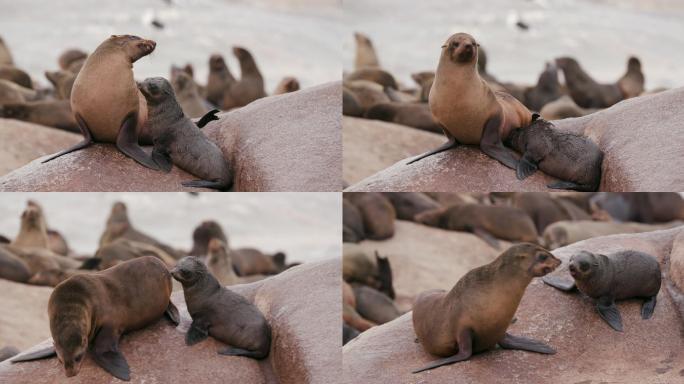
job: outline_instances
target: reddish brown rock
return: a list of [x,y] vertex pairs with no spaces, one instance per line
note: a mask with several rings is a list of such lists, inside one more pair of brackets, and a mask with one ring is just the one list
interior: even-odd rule
[[[21,350],[28,348],[50,336],[47,308],[48,299],[52,291],[51,287],[34,286],[0,279],[0,327],[0,348],[10,344]],[[0,382],[4,382],[1,378]]]
[[672,282],[679,291],[684,293],[684,231],[682,231],[676,238],[673,243],[670,255],[670,274]]
[[[341,163],[342,159],[340,116],[340,104],[341,84],[336,82],[305,89],[301,91],[260,99],[242,108],[220,115],[220,120],[211,123],[204,129],[207,135],[219,145],[224,155],[234,167],[234,191],[338,191],[342,189]],[[109,145],[101,144],[63,156],[45,164],[35,161],[5,176],[0,179],[0,191],[187,191],[192,190],[181,186],[180,182],[197,178],[175,167],[169,174],[144,168]]]
[[[338,259],[304,264],[290,269],[274,277],[251,284],[230,287],[248,298],[263,312],[272,327],[273,339],[269,358],[259,362],[248,358],[222,356],[215,351],[224,345],[211,338],[191,347],[185,345],[184,334],[190,326],[190,320],[181,291],[173,292],[172,299],[181,313],[182,321],[176,329],[164,318],[144,329],[123,336],[120,348],[130,365],[132,382],[173,383],[273,383],[286,384],[339,382],[341,367],[340,351],[342,336],[341,328],[340,263]],[[35,383],[38,378],[48,378],[53,383],[100,383],[119,382],[87,357],[78,375],[68,379],[56,358],[18,364],[0,363],[0,382],[23,383]]]
[[[684,137],[681,133],[681,123],[684,119],[684,87],[655,94],[628,99],[609,108],[583,117],[553,121],[557,128],[583,134],[595,142],[604,153],[602,178],[599,191],[684,191],[684,173],[680,171],[684,163]],[[531,191],[548,190],[545,186],[552,178],[538,172],[523,181],[518,181],[513,171],[481,153],[477,148],[461,147],[425,159],[410,165],[404,160],[350,187],[354,191]]]
[[[641,299],[618,302],[625,329],[623,333],[614,332],[598,315],[591,300],[576,293],[570,294],[559,291],[535,279],[528,287],[516,314],[517,321],[508,328],[512,334],[530,337],[546,342],[557,350],[556,355],[544,355],[521,351],[495,349],[475,356],[467,361],[414,375],[411,370],[422,367],[435,358],[426,353],[415,339],[410,312],[391,322],[368,330],[343,347],[345,381],[349,383],[512,383],[551,383],[566,384],[612,382],[635,384],[675,383],[682,380],[681,372],[684,368],[684,340],[681,336],[684,323],[676,308],[677,300],[670,289],[661,288],[653,317],[647,321],[640,318]],[[656,256],[662,265],[667,261],[674,237],[684,233],[683,228],[640,234],[618,235],[595,238],[553,251],[564,263],[555,273],[567,274],[566,264],[571,254],[583,249],[605,253],[628,249],[643,251]],[[668,272],[665,268],[664,279],[669,282]]]

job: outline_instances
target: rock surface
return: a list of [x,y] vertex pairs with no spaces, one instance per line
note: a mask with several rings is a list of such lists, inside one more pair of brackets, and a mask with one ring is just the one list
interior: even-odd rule
[[[607,109],[583,117],[553,121],[557,128],[583,134],[595,142],[604,153],[600,191],[684,191],[684,174],[680,171],[684,163],[684,135],[679,134],[684,116],[684,87],[655,94],[642,96],[623,101]],[[351,186],[347,190],[360,191],[538,191],[549,190],[544,186],[554,179],[539,172],[524,181],[518,181],[514,172],[472,147],[463,146],[425,159],[410,165],[404,165],[409,160],[403,160],[394,165]]]
[[[368,330],[343,347],[345,381],[349,383],[488,383],[535,383],[584,384],[606,382],[657,384],[681,382],[684,372],[684,322],[676,307],[679,303],[671,289],[661,288],[653,317],[642,321],[640,314],[641,300],[627,300],[618,303],[625,328],[623,333],[614,332],[597,314],[591,300],[577,293],[564,293],[544,284],[540,279],[535,279],[527,289],[516,314],[517,321],[508,328],[512,334],[530,337],[546,342],[558,351],[556,355],[544,355],[520,351],[498,349],[477,355],[467,361],[414,375],[410,371],[421,367],[436,358],[426,353],[415,340],[410,312],[391,322]],[[653,254],[664,266],[664,278],[669,281],[667,262],[674,237],[684,234],[683,228],[647,233],[598,237],[555,250],[554,254],[565,262],[556,273],[567,274],[567,261],[574,252],[585,249],[595,252],[613,252],[626,249],[633,249]]]
[[11,345],[23,350],[50,337],[49,324],[47,309],[47,304],[53,288],[29,285],[0,279],[0,325],[0,348]]
[[[339,293],[341,270],[339,259],[304,264],[267,279],[255,283],[230,287],[256,304],[272,326],[273,336],[271,352],[268,358],[259,362],[248,358],[223,356],[216,353],[222,344],[211,338],[191,347],[185,346],[184,337],[191,321],[181,291],[174,292],[171,298],[181,312],[182,322],[176,329],[164,318],[144,329],[123,336],[120,348],[130,365],[132,382],[167,383],[281,383],[338,383],[341,366],[340,348],[342,336],[340,324],[341,312],[341,298]],[[56,358],[18,364],[0,363],[0,382],[23,383],[35,383],[37,377],[50,378],[50,383],[110,383],[121,382],[107,373],[87,357],[79,374],[71,379],[66,377]]]
[[[234,191],[339,191],[342,187],[341,165],[342,159],[340,116],[341,112],[340,98],[341,84],[336,82],[305,89],[301,91],[260,99],[238,110],[220,114],[220,120],[210,123],[205,129],[206,134],[219,145],[224,155],[234,167]],[[175,167],[169,175],[147,169],[121,154],[111,145],[101,144],[66,155],[45,164],[35,161],[5,176],[0,179],[0,191],[189,191],[193,189],[181,187],[180,182],[197,178]]]
[[12,119],[8,119],[0,118],[0,176],[4,175],[26,164],[39,157],[53,153],[79,142],[81,138],[79,135],[69,132],[53,128]]

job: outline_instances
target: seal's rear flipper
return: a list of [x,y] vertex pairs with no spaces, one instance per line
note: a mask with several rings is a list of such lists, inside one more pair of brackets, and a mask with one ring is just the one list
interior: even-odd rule
[[615,330],[621,332],[623,331],[623,328],[621,318],[619,311],[612,300],[609,304],[599,302],[597,305],[597,309],[601,317]]
[[201,129],[202,128],[210,122],[214,120],[219,120],[219,118],[215,114],[221,112],[217,109],[213,109],[200,118],[200,120],[196,123],[197,127]]
[[163,150],[159,149],[159,147],[155,145],[151,154],[153,160],[159,167],[163,171],[167,173],[171,171],[173,164],[169,154]]
[[265,354],[261,352],[255,351],[251,351],[239,348],[231,347],[227,347],[217,351],[218,354],[232,356],[242,356],[257,359],[261,359],[265,358],[268,354]]
[[548,188],[553,189],[564,189],[571,190],[589,192],[593,192],[597,189],[589,186],[579,184],[567,181],[559,181],[551,184],[547,185]]
[[14,363],[21,362],[37,360],[51,357],[56,356],[56,351],[53,345],[49,346],[33,352],[25,354],[20,354],[11,359],[10,362]]
[[499,241],[495,237],[485,230],[484,230],[480,228],[474,228],[473,230],[473,234],[474,234],[487,243],[487,244],[496,249],[500,249],[500,245]]
[[574,280],[570,280],[562,278],[555,276],[543,276],[542,281],[546,284],[563,291],[571,291],[576,288]]
[[516,168],[516,175],[519,180],[522,180],[532,175],[538,169],[537,165],[533,163],[526,153],[520,160]]
[[130,381],[130,369],[126,360],[119,350],[118,345],[120,335],[115,332],[111,327],[102,327],[95,337],[91,351],[93,357],[97,364],[118,379],[125,381]]
[[180,324],[180,315],[178,310],[176,306],[169,300],[169,304],[166,309],[165,311],[165,315],[170,319],[172,323],[176,325],[176,326]]
[[190,346],[195,344],[207,338],[208,336],[208,328],[196,320],[193,321],[186,335],[186,345]]
[[553,348],[542,342],[535,340],[523,337],[515,336],[506,333],[503,339],[498,343],[501,348],[508,349],[522,350],[540,353],[545,354],[555,354],[556,352]]
[[94,143],[92,136],[88,127],[86,123],[78,112],[75,116],[82,134],[83,134],[84,140],[80,142],[65,150],[61,151],[45,160],[40,163],[45,163],[66,154],[88,147]]
[[124,120],[116,140],[116,146],[120,151],[142,165],[154,170],[161,170],[155,162],[150,156],[145,153],[138,143],[137,126],[137,113],[131,112]]
[[651,298],[644,302],[644,303],[641,310],[642,319],[649,319],[652,315],[653,314],[656,303],[656,296],[652,296]]
[[219,181],[197,180],[182,182],[181,185],[185,187],[206,188],[221,190],[226,190],[227,188],[224,182]]
[[405,164],[407,165],[411,164],[422,159],[458,146],[458,143],[454,137],[449,137],[449,140],[445,143],[439,147],[424,154],[412,160]]
[[469,359],[472,355],[472,336],[470,330],[462,330],[457,337],[457,344],[459,349],[456,355],[445,358],[439,359],[420,369],[412,371],[413,374],[432,369],[445,365],[448,365]]

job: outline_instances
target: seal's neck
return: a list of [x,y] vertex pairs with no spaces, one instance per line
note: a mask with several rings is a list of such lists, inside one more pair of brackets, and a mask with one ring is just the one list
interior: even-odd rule
[[175,99],[176,98],[172,95],[165,99],[162,103],[155,105],[148,104],[148,125],[150,126],[166,128],[172,124],[185,117],[184,113],[181,107]]

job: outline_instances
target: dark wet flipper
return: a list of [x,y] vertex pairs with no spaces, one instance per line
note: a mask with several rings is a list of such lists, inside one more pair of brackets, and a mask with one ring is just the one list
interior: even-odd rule
[[123,153],[145,167],[155,170],[160,170],[160,168],[155,162],[140,146],[138,142],[137,125],[137,113],[130,113],[124,120],[117,137],[116,144],[117,148]]
[[219,120],[219,118],[215,114],[221,112],[217,109],[214,109],[204,114],[196,124],[198,128],[202,128],[210,122],[215,120]]
[[239,348],[231,347],[226,347],[226,348],[218,350],[217,353],[222,355],[235,356],[242,356],[256,359],[260,359],[265,357],[264,353],[256,351],[251,351]]
[[520,160],[516,168],[516,175],[519,180],[522,180],[532,175],[538,169],[537,165],[532,162],[527,156],[526,153]]
[[572,291],[576,286],[574,280],[570,279],[565,279],[561,277],[555,276],[547,276],[542,277],[542,281],[548,285],[563,291]]
[[422,159],[444,151],[457,147],[458,143],[454,137],[450,137],[448,141],[439,147],[425,153],[416,158],[413,159],[405,164],[408,165],[418,161]]
[[599,303],[597,305],[597,309],[601,318],[602,318],[615,330],[621,332],[623,331],[623,327],[620,314],[617,308],[613,302],[608,305]]
[[66,154],[85,148],[93,144],[94,142],[92,135],[85,121],[79,114],[75,114],[75,118],[84,137],[83,141],[80,142],[65,150],[61,151],[45,160],[40,163],[45,163]]
[[463,330],[457,337],[458,352],[456,355],[434,361],[422,368],[412,371],[413,374],[443,366],[452,364],[469,359],[472,355],[472,336],[470,330]]
[[53,345],[46,347],[36,351],[25,354],[21,353],[9,360],[13,363],[21,362],[37,360],[51,357],[56,356],[56,351]]
[[118,345],[120,335],[112,329],[108,327],[103,327],[96,336],[91,350],[92,356],[96,363],[115,377],[124,381],[130,381],[130,369],[126,360],[119,350]]
[[459,353],[453,356],[436,360],[424,367],[411,372],[414,374],[439,367],[456,363],[462,361],[466,360],[471,356],[464,356]]
[[190,181],[185,181],[180,184],[185,187],[206,188],[221,190],[227,189],[224,183],[219,181],[199,180],[194,180]]
[[193,321],[186,335],[186,345],[193,345],[202,341],[208,337],[208,329],[196,321]]
[[567,190],[586,191],[595,191],[595,190],[583,185],[582,185],[568,181],[558,181],[547,185],[548,188],[553,189],[563,189]]
[[540,341],[523,337],[510,335],[511,334],[506,333],[503,339],[498,343],[501,348],[507,349],[522,350],[539,353],[546,354],[554,354],[556,353],[555,349]]
[[180,316],[179,312],[177,308],[173,303],[173,302],[169,301],[169,305],[167,307],[165,311],[165,314],[170,321],[176,326],[180,324]]
[[652,296],[651,298],[644,302],[642,306],[641,313],[642,319],[649,319],[653,314],[656,304],[656,296]]
[[158,166],[161,170],[167,173],[171,171],[173,164],[169,154],[165,151],[160,149],[159,147],[155,145],[151,154],[152,159]]
[[519,162],[513,154],[512,150],[504,146],[500,134],[499,129],[501,125],[501,113],[499,113],[488,120],[485,124],[480,142],[480,149],[486,154],[509,168],[516,170]]
[[500,244],[498,240],[491,234],[485,230],[484,230],[480,228],[474,228],[473,233],[493,248],[498,249],[500,248]]

